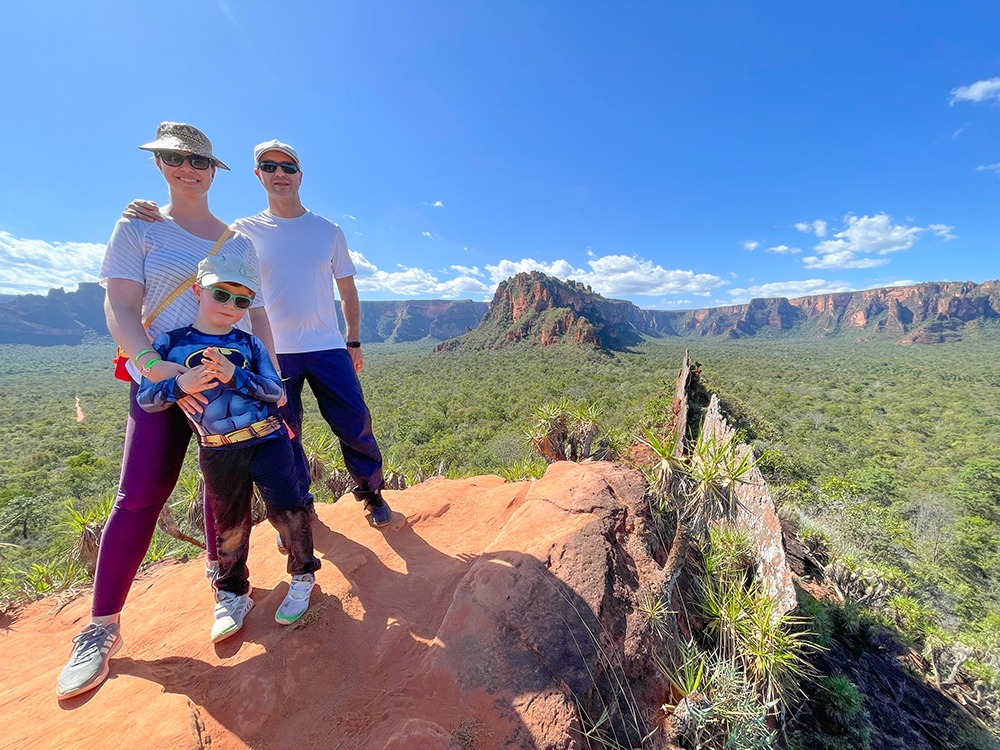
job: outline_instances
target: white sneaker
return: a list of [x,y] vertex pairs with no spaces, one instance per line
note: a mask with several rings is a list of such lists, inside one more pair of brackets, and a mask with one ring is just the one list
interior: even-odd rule
[[310,573],[293,576],[289,590],[275,615],[275,620],[278,624],[287,625],[294,623],[302,617],[308,609],[311,591],[315,583],[315,575]]
[[215,643],[229,637],[237,632],[242,628],[246,615],[253,608],[254,603],[249,594],[239,595],[226,591],[216,591],[216,604],[214,612],[215,618],[211,633],[211,641]]

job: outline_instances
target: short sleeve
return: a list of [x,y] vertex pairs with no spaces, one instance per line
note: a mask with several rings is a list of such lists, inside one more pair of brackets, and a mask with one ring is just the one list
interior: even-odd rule
[[99,277],[101,285],[105,286],[108,279],[126,279],[146,285],[145,268],[144,233],[138,224],[146,224],[133,219],[119,218],[110,237],[102,264]]
[[332,265],[333,275],[335,279],[339,279],[356,275],[356,268],[354,263],[350,256],[346,239],[343,230],[337,225],[331,222],[334,229],[334,245],[332,259]]

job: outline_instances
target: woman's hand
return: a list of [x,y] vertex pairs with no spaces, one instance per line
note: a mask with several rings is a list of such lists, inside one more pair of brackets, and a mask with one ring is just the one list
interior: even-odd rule
[[187,368],[179,364],[172,362],[161,360],[153,365],[145,376],[153,382],[159,382],[181,374],[185,372]]

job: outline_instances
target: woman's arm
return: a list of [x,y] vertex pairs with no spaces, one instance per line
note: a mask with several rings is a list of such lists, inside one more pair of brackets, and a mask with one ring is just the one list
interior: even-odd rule
[[[114,339],[126,356],[133,360],[138,353],[150,348],[150,339],[142,324],[141,317],[142,307],[145,290],[141,283],[127,279],[108,278],[105,302],[105,312],[108,329]],[[169,378],[184,372],[186,368],[178,364],[160,360],[151,368],[147,376],[153,383]],[[159,356],[154,352],[149,352],[139,358],[137,365],[145,364]]]

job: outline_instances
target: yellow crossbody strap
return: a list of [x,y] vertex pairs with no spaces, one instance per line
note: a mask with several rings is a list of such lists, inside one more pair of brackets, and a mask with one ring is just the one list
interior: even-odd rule
[[[171,294],[167,296],[143,322],[144,329],[148,330],[155,318],[173,302],[182,293],[193,285],[197,280],[197,273],[195,273],[179,285]],[[211,249],[206,257],[211,257],[216,254],[234,233],[233,227],[227,227]]]

